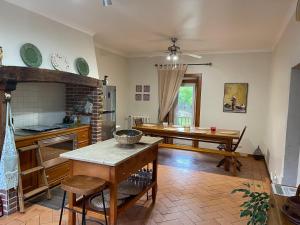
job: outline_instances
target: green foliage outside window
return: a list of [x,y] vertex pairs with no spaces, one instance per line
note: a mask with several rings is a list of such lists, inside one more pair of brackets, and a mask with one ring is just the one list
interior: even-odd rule
[[193,87],[187,87],[184,86],[180,87],[180,88],[178,100],[178,104],[180,104],[181,106],[181,104],[191,107],[193,103]]

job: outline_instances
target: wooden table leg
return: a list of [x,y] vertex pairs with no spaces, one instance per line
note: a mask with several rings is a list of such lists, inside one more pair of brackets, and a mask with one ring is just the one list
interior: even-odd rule
[[117,184],[115,183],[111,183],[110,188],[110,201],[109,218],[109,224],[112,225],[117,225]]
[[154,203],[156,201],[157,189],[157,172],[158,168],[157,168],[158,166],[157,159],[153,161],[153,182],[154,180],[156,184],[152,187],[152,199]]
[[237,174],[237,161],[236,157],[232,157],[232,170],[233,176],[236,176]]
[[[230,157],[225,157],[225,161],[224,166],[225,171],[230,171]],[[231,153],[232,149],[232,140],[229,140],[229,138],[226,142],[226,146],[225,150],[228,151],[230,151]]]
[[193,147],[198,148],[199,146],[199,141],[195,141],[194,139],[193,143]]
[[[68,210],[68,225],[76,225],[76,213],[70,210]],[[72,209],[76,201],[76,194],[75,194],[68,192],[68,206],[71,210]]]
[[[73,209],[74,204],[75,206],[76,200],[76,194],[72,193],[69,193],[68,191],[68,207],[71,209]],[[68,225],[76,225],[76,213],[70,210],[68,210]],[[71,160],[70,167],[69,175],[72,176],[73,176],[73,160]]]
[[224,168],[225,171],[230,171],[230,158],[229,157],[225,157]]

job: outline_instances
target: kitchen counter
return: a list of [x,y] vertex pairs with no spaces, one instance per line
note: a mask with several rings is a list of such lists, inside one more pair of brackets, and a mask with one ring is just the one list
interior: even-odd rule
[[76,150],[59,155],[64,158],[81,161],[98,164],[110,166],[115,166],[145,150],[152,146],[156,145],[164,139],[156,137],[143,136],[139,143],[131,146],[123,146],[119,145],[115,139],[111,139],[101,142]]
[[[69,141],[66,143],[61,145],[57,145],[58,149],[40,146],[40,150],[42,154],[43,160],[47,164],[46,173],[48,178],[48,182],[50,186],[54,186],[61,183],[64,178],[68,176],[70,168],[70,163],[66,160],[59,158],[59,154],[60,154],[65,150],[71,150],[72,146],[77,148],[81,148],[87,146],[91,144],[91,130],[89,125],[80,125],[70,128],[65,128],[44,132],[29,132],[29,135],[21,136],[16,135],[15,138],[16,148],[29,147],[27,146],[35,145],[42,141],[48,141],[52,139],[58,140],[57,137],[67,137],[75,137],[73,141]],[[27,170],[36,167],[37,165],[36,151],[27,151],[25,152],[20,152],[19,157],[20,158],[21,170]],[[39,185],[38,172],[30,175],[23,177],[23,185],[24,193],[36,189]],[[47,162],[47,160],[55,158],[60,159],[55,161],[55,165],[50,161]],[[51,162],[51,165],[48,163]]]
[[[58,129],[53,130],[44,132],[38,132],[18,130],[17,131],[15,135],[15,141],[19,141],[26,140],[34,138],[41,138],[46,137],[50,135],[60,135],[66,132],[72,132],[78,129],[83,128],[88,128],[91,126],[89,125],[75,125],[75,126]],[[19,132],[19,136],[18,134]]]

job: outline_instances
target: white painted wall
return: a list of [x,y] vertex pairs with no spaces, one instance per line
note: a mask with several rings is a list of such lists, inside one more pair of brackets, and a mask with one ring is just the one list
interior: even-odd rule
[[[273,54],[271,75],[270,80],[270,103],[268,121],[268,130],[266,134],[268,151],[270,152],[269,169],[272,174],[276,174],[281,182],[283,172],[284,162],[287,121],[289,97],[289,92],[291,73],[291,68],[300,63],[300,23],[295,21],[295,17],[293,16],[290,21]],[[300,169],[298,173],[300,175]]]
[[40,68],[54,69],[53,68],[50,62],[50,54],[54,52],[58,52],[67,57],[71,65],[71,72],[77,73],[74,64],[74,60],[78,57],[82,57],[86,59],[90,68],[90,76],[98,78],[98,72],[93,39],[90,35],[84,33],[48,19],[44,17],[10,4],[4,1],[0,1],[0,27],[1,31],[0,40],[0,46],[2,46],[4,50],[4,58],[3,63],[6,65],[25,66],[21,59],[19,52],[20,47],[25,43],[31,43],[37,46],[41,51],[43,58],[43,63]]
[[[156,69],[154,65],[160,58],[129,58],[129,78],[130,82],[128,87],[129,93],[129,100],[128,104],[129,108],[129,114],[134,116],[138,116],[142,115],[149,116],[151,122],[157,122],[158,114],[158,81]],[[150,101],[135,101],[136,88],[134,87],[137,85],[150,85]]]
[[[271,53],[249,53],[247,54],[228,54],[206,55],[199,61],[188,58],[183,59],[183,62],[193,63],[200,62],[213,62],[213,67],[199,66],[189,66],[187,73],[203,73],[202,77],[201,118],[200,122],[202,127],[216,126],[220,128],[237,129],[241,130],[245,125],[249,126],[242,144],[242,149],[238,151],[252,153],[259,144],[265,150],[265,141],[264,137],[267,117],[266,113],[268,102],[268,91],[271,57]],[[158,105],[158,89],[157,72],[154,64],[162,62],[162,58],[134,58],[129,60],[129,75],[130,81],[129,88],[130,94],[129,109],[129,113],[150,115],[152,123],[157,121]],[[224,82],[244,82],[249,83],[248,104],[248,112],[245,114],[223,113],[223,108]],[[136,84],[151,84],[151,102],[138,102],[134,100],[135,88]]]
[[105,74],[109,76],[108,80],[110,85],[116,86],[117,92],[117,125],[121,125],[121,128],[126,128],[127,126],[126,118],[128,117],[128,98],[129,90],[128,86],[129,82],[128,71],[128,61],[125,57],[97,48],[96,51],[98,65],[100,77],[100,79],[103,79]]
[[[77,73],[74,62],[77,57],[82,57],[86,59],[90,68],[90,72],[89,76],[99,78],[93,37],[89,35],[56,22],[18,7],[10,4],[4,1],[0,1],[0,28],[1,26],[0,44],[3,48],[4,52],[4,56],[3,65],[25,66],[20,56],[20,47],[25,43],[31,43],[37,46],[40,50],[43,57],[43,61],[41,68],[53,69],[50,60],[50,54],[54,52],[58,52],[67,57],[71,65],[71,72]],[[57,123],[61,123],[65,113],[65,85],[61,84],[42,84],[26,83],[17,85],[17,90],[12,93],[12,109],[16,128],[25,126],[41,124],[50,125]]]

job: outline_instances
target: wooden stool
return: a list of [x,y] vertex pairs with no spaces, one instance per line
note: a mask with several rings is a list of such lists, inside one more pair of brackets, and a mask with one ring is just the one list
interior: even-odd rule
[[83,196],[82,215],[82,225],[86,225],[86,217],[85,219],[86,214],[85,201],[86,201],[85,197],[96,193],[101,192],[104,210],[105,220],[105,224],[107,225],[107,217],[106,213],[104,196],[103,191],[105,188],[107,184],[104,180],[99,178],[81,175],[76,175],[78,176],[69,177],[62,181],[61,186],[61,187],[64,191],[62,206],[61,210],[60,217],[59,225],[61,225],[62,218],[63,214],[63,210],[64,208],[70,210],[72,209],[65,207],[65,203],[66,193],[69,192],[75,194],[81,195]]

